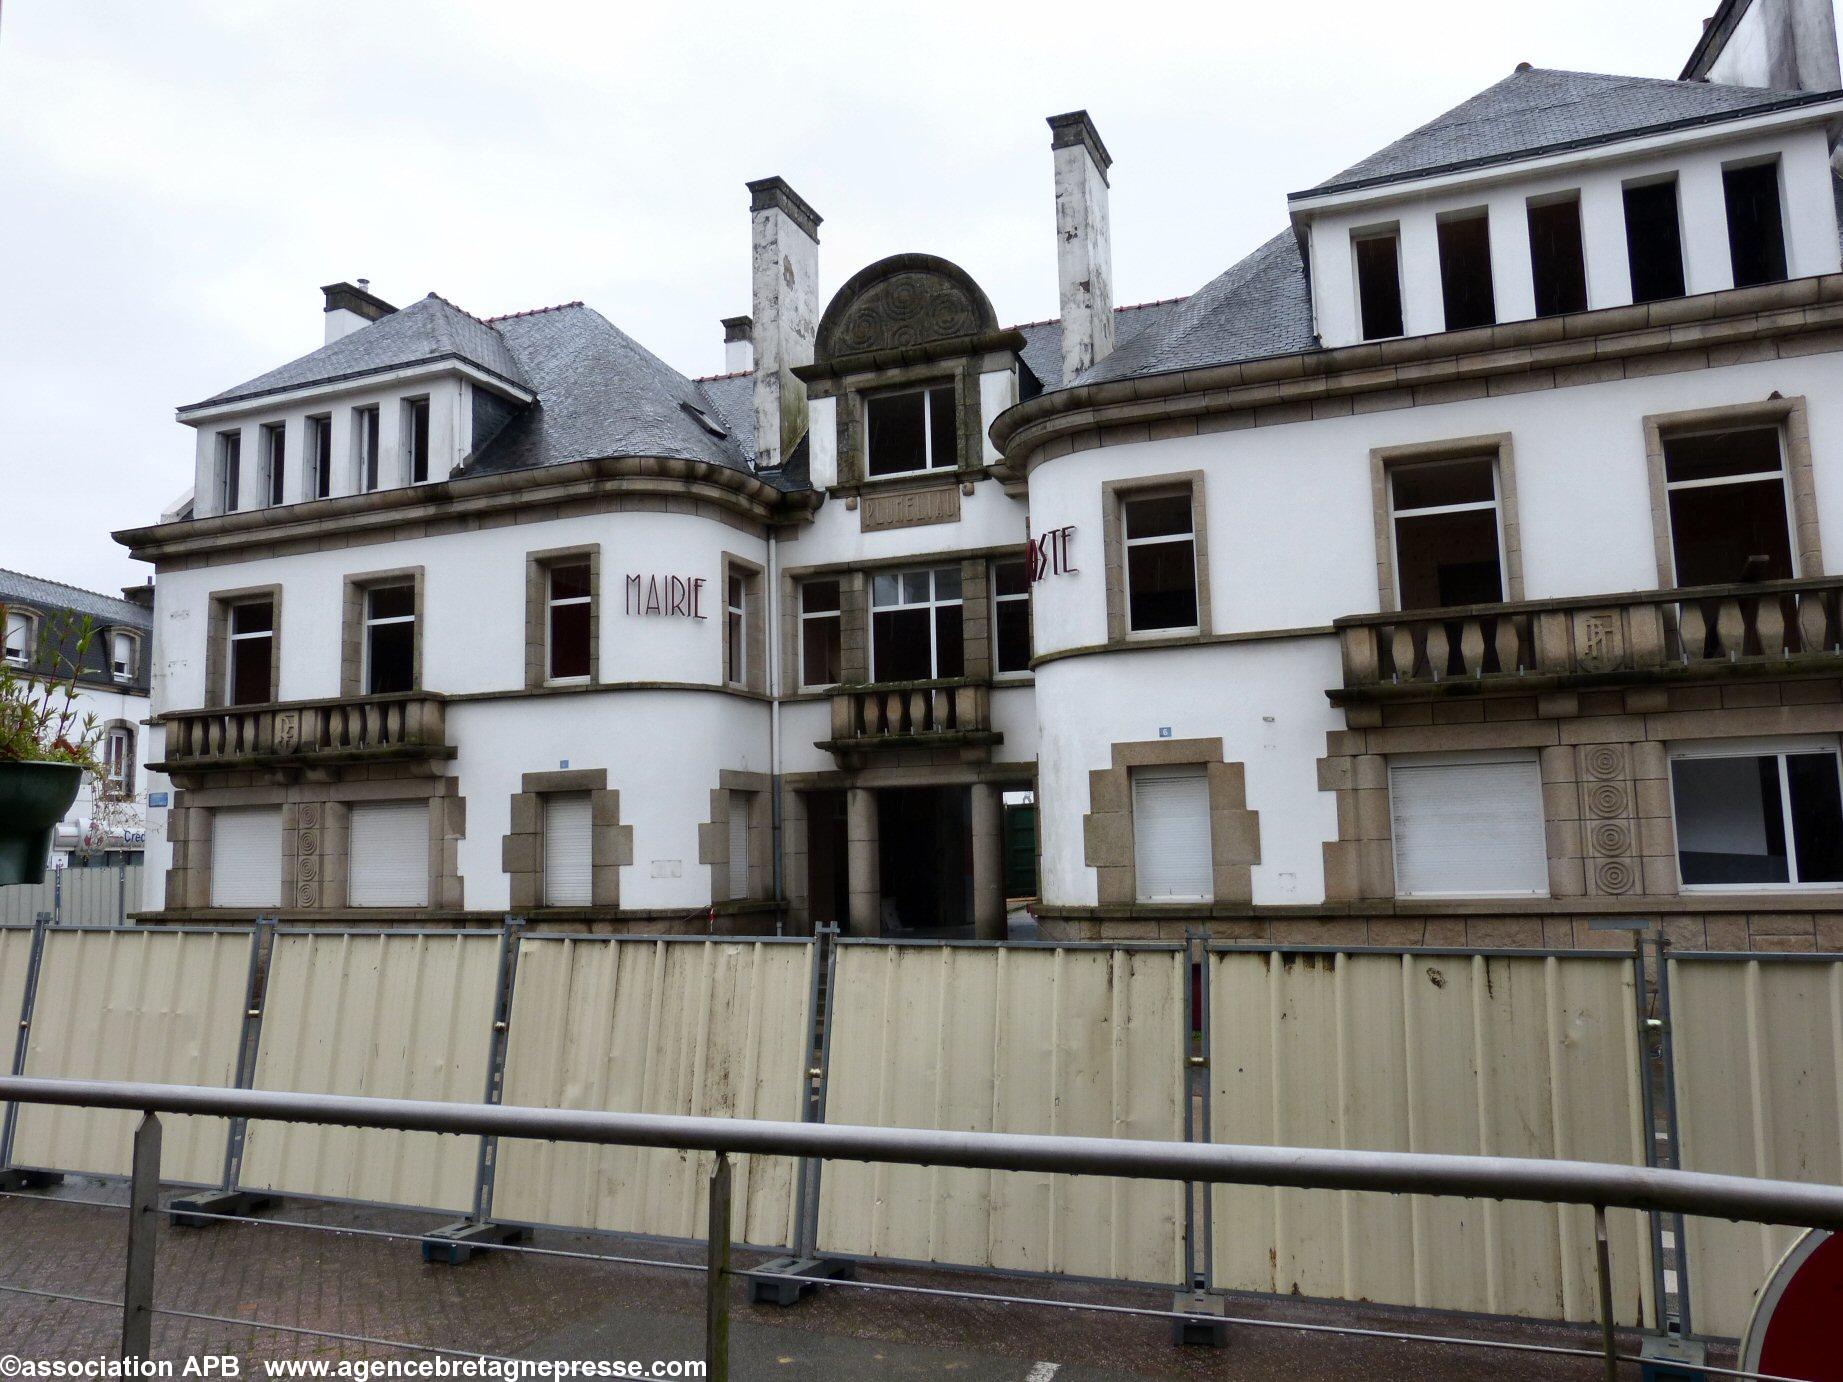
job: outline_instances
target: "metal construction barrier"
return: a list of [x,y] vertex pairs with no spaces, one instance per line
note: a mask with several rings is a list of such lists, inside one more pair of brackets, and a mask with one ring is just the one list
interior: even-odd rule
[[[1188,972],[1182,947],[1009,946],[841,941],[830,987],[823,1113],[827,1123],[1183,1141]],[[835,1162],[824,1167],[819,1198],[818,1245],[820,1252],[1170,1284],[1184,1279],[1184,1189],[1177,1185],[1035,1173]]]
[[49,871],[40,884],[17,884],[0,887],[0,925],[31,925],[41,912],[62,925],[127,925],[127,917],[141,907],[145,865],[137,862],[73,867]]
[[[1674,1093],[1681,1131],[1680,1165],[1685,1169],[1832,1185],[1843,1180],[1843,956],[1674,955],[1668,962],[1666,1019],[1674,1047]],[[1745,1325],[1755,1294],[1797,1234],[1772,1225],[1690,1218],[1685,1225],[1684,1266],[1688,1274],[1691,1317],[1698,1332],[1716,1336],[1737,1336]]]
[[[256,1089],[471,1102],[488,1097],[496,1018],[508,959],[508,935],[499,931],[353,932],[278,930],[275,934],[254,1071]],[[236,1188],[468,1213],[474,1209],[482,1149],[478,1138],[252,1122],[246,1134]]]
[[[556,1108],[799,1121],[804,1093],[815,945],[806,939],[717,941],[526,936],[519,951],[502,1096],[505,1103]],[[688,1239],[699,1237],[707,1220],[708,1155],[612,1146],[508,1140],[498,1145],[490,1216],[504,1222],[582,1227]],[[732,1217],[737,1242],[781,1248],[794,1242],[796,1161],[743,1156],[735,1163]]]
[[[1211,950],[1209,997],[1209,1132],[1215,1142],[1568,1159],[1646,1166],[1645,1098],[1633,955]],[[1246,1188],[1214,1191],[1212,1285],[1223,1288],[1573,1321],[1597,1320],[1590,1213],[1560,1206]],[[1609,1216],[1616,1318],[1624,1325],[1656,1320],[1649,1226],[1643,1216],[1623,1211]]]
[[[22,1073],[30,1076],[154,1081],[230,1087],[236,1082],[243,1021],[253,966],[251,930],[57,928],[44,931]],[[9,1153],[11,1163],[20,1167],[114,1175],[128,1174],[134,1119],[123,1113],[34,1107],[18,1111]],[[167,1145],[167,1176],[175,1182],[216,1186],[223,1176],[229,1125],[219,1118],[175,1119]]]
[[[9,1074],[22,1074],[25,1053],[28,985],[36,969],[35,950],[39,942],[40,928],[32,926],[0,925],[0,1066]],[[15,1115],[11,1105],[0,1104],[0,1169],[9,1164],[7,1152]],[[6,1026],[11,1018],[19,1020]]]

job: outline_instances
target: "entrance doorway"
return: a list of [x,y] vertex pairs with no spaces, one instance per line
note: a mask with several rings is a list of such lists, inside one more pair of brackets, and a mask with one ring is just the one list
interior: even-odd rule
[[920,930],[936,936],[959,929],[971,933],[973,878],[970,791],[964,786],[878,790],[877,795],[883,934]]
[[807,884],[808,914],[814,924],[829,922],[845,926],[849,912],[848,871],[848,836],[846,794],[842,791],[816,791],[803,794],[807,829]]

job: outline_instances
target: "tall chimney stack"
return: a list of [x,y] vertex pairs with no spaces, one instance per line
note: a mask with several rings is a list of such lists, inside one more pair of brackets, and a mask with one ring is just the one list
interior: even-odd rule
[[1107,174],[1112,160],[1087,112],[1083,110],[1048,117],[1052,137],[1062,343],[1063,383],[1111,354],[1115,344]]
[[750,181],[752,230],[753,380],[757,466],[772,468],[783,464],[807,429],[806,387],[791,371],[813,361],[818,316],[817,231],[822,219],[781,177]]
[[390,304],[370,293],[368,279],[360,279],[357,283],[343,282],[323,286],[325,323],[325,343],[329,344],[397,310]]
[[753,367],[752,320],[748,314],[723,319],[725,351],[725,372],[733,374],[751,371]]

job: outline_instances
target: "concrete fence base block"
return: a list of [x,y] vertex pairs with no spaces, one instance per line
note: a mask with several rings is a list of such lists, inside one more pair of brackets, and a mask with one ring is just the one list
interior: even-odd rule
[[168,1207],[170,1222],[174,1227],[195,1228],[208,1227],[224,1218],[245,1218],[277,1203],[278,1197],[267,1192],[249,1191],[215,1191],[173,1200]]
[[818,1279],[855,1279],[856,1263],[845,1259],[783,1257],[770,1260],[748,1273],[751,1304],[792,1305],[815,1289]]
[[1173,1298],[1172,1310],[1183,1314],[1185,1318],[1172,1320],[1173,1342],[1180,1345],[1223,1347],[1227,1342],[1226,1302],[1224,1298],[1199,1290],[1177,1292]]
[[0,1192],[6,1192],[47,1188],[61,1184],[65,1180],[62,1172],[31,1170],[15,1168],[0,1168]]
[[462,1220],[434,1230],[423,1236],[420,1243],[422,1258],[425,1263],[457,1266],[468,1262],[481,1247],[525,1241],[530,1238],[530,1230],[523,1226],[487,1221]]

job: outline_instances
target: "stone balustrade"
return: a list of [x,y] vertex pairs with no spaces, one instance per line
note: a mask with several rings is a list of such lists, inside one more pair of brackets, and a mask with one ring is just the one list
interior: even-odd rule
[[160,718],[165,730],[165,762],[154,766],[169,772],[388,759],[453,757],[453,749],[445,743],[445,703],[439,693],[411,692],[169,712]]

